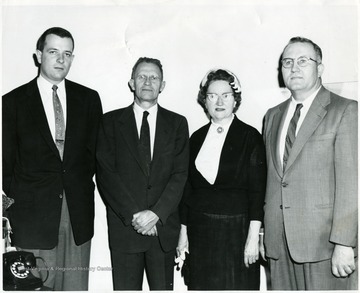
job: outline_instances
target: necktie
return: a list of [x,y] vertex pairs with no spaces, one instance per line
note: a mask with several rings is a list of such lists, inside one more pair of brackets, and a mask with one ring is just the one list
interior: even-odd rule
[[148,175],[150,174],[151,157],[150,140],[150,132],[147,117],[149,114],[149,112],[145,111],[143,113],[142,123],[140,133],[140,148],[146,167],[147,167]]
[[286,137],[284,153],[283,158],[283,170],[285,170],[285,169],[290,151],[295,140],[295,136],[297,124],[300,116],[300,112],[303,105],[301,104],[296,104],[296,109],[292,118],[289,125]]
[[55,117],[55,142],[59,152],[61,159],[63,159],[64,146],[65,138],[65,126],[63,110],[61,104],[61,103],[57,94],[57,88],[59,88],[55,85],[54,84],[52,88],[53,90],[53,105]]

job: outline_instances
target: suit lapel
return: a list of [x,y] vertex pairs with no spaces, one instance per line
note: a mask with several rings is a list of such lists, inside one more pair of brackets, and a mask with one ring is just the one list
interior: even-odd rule
[[280,159],[279,152],[279,147],[281,131],[287,112],[290,103],[290,99],[288,99],[288,100],[280,104],[274,114],[272,122],[271,131],[271,136],[270,140],[271,140],[270,146],[272,146],[271,151],[272,156],[276,171],[281,178],[283,174],[282,160]]
[[67,111],[66,118],[66,127],[65,140],[63,160],[65,160],[67,156],[68,150],[72,148],[72,143],[76,135],[76,130],[78,129],[77,125],[79,117],[77,116],[81,113],[84,106],[81,102],[80,93],[77,93],[75,88],[74,88],[72,83],[65,79],[66,101],[66,107]]
[[28,96],[27,103],[36,125],[38,128],[45,141],[58,158],[61,159],[59,152],[52,137],[43,105],[40,94],[37,84],[36,79],[35,79],[28,84],[27,93]]
[[116,134],[121,135],[123,139],[126,143],[129,150],[136,160],[141,168],[145,175],[147,175],[147,168],[144,162],[141,157],[138,149],[139,143],[139,138],[136,125],[135,116],[133,110],[133,105],[128,106],[130,107],[125,108],[123,113],[118,121]]
[[294,162],[307,141],[308,141],[323,119],[327,112],[325,108],[330,102],[330,95],[328,91],[324,88],[322,88],[317,95],[312,104],[302,124],[290,153],[285,171],[289,169]]

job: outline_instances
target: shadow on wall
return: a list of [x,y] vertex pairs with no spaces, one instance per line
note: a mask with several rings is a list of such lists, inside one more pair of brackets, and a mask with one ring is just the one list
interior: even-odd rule
[[34,63],[34,64],[38,69],[37,77],[38,76],[40,75],[40,63],[38,62],[36,54],[34,53],[32,56]]
[[282,54],[281,54],[278,61],[278,69],[277,67],[278,73],[278,83],[280,88],[285,88],[285,84],[283,80],[283,77],[281,69],[282,68],[282,64],[281,62],[282,58]]

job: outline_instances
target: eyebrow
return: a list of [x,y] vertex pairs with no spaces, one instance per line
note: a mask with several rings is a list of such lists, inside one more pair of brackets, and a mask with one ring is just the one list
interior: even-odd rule
[[148,73],[144,72],[140,72],[136,75],[142,75],[157,76],[161,76],[155,73]]
[[[51,47],[46,50],[47,51],[51,51],[52,50],[57,51],[61,51],[57,48]],[[69,50],[66,50],[63,52],[71,53],[72,55],[73,51]]]
[[295,59],[293,60],[298,59],[304,57],[308,58],[312,58],[313,57],[309,57],[305,55],[302,55],[296,58],[286,57],[282,58],[284,59]]

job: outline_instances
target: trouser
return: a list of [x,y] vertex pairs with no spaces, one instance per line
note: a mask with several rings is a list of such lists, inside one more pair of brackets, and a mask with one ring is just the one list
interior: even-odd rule
[[60,223],[58,241],[58,245],[54,248],[49,250],[31,249],[19,249],[31,252],[36,256],[38,256],[44,259],[46,263],[46,268],[41,260],[37,260],[37,268],[36,270],[42,279],[43,281],[49,272],[48,277],[44,285],[56,291],[81,291],[88,290],[88,280],[91,240],[79,246],[75,244],[69,216],[68,208],[65,196],[63,198]]
[[[283,236],[279,244],[281,253],[278,260],[270,259],[269,258],[271,282],[271,289],[274,290],[357,290],[357,268],[349,277],[343,278],[338,278],[333,275],[331,269],[331,259],[309,263],[296,263],[291,257],[289,252],[284,231]],[[356,268],[357,266],[357,257],[356,259]]]
[[113,284],[114,290],[142,290],[143,278],[144,270],[145,270],[150,290],[173,290],[174,258],[175,254],[175,250],[171,250],[170,252],[164,252],[161,247],[158,237],[152,236],[143,236],[146,237],[152,237],[152,242],[150,248],[144,252],[134,253],[125,253],[114,248],[111,249],[111,256],[113,271]]

